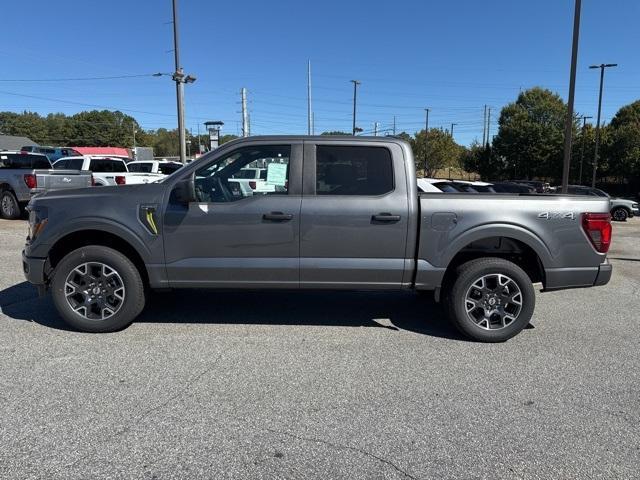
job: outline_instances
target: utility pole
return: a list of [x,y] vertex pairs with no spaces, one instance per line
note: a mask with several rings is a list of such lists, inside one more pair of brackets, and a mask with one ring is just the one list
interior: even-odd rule
[[564,153],[562,183],[562,193],[567,193],[568,189],[570,167],[573,125],[573,118],[575,91],[575,87],[577,60],[579,41],[580,20],[581,12],[581,0],[575,0],[575,5],[572,48],[570,72],[570,77],[567,116],[565,121],[564,144]]
[[310,60],[308,60],[308,68],[307,75],[308,79],[307,84],[307,97],[308,119],[308,135],[312,135],[312,112],[311,89],[311,67]]
[[485,147],[486,143],[486,124],[487,110],[487,106],[485,103],[484,107],[483,118],[483,139],[482,144],[483,148]]
[[185,75],[180,64],[179,47],[178,21],[177,0],[172,0],[173,10],[173,26],[174,48],[175,71],[172,76],[176,84],[177,110],[180,160],[183,164],[186,163],[186,141],[184,115],[184,83],[193,83],[196,78],[190,75]]
[[379,122],[374,122],[374,136],[378,136],[378,130]]
[[592,183],[592,187],[595,188],[597,168],[599,157],[600,128],[601,110],[603,91],[604,72],[606,68],[612,67],[616,67],[618,64],[601,64],[599,65],[592,65],[588,67],[592,69],[600,68],[600,80],[599,93],[598,108],[596,128],[595,135],[595,144],[593,168]]
[[361,84],[361,82],[357,80],[351,80],[354,86],[353,99],[353,118],[352,133],[355,137],[356,131],[356,112],[357,90],[357,86]]
[[248,113],[247,110],[247,91],[245,87],[241,87],[241,94],[242,116],[242,137],[248,137],[249,135]]
[[582,186],[582,180],[583,162],[584,158],[585,142],[586,120],[589,119],[594,118],[590,116],[582,116],[583,123],[582,130],[582,143],[580,160],[579,167],[579,173],[578,184]]
[[312,112],[312,127],[311,131],[312,135],[315,135],[315,112]]
[[486,143],[488,146],[490,139],[490,131],[491,111],[491,107],[488,107],[487,112],[487,120],[486,129],[487,133],[486,138]]
[[198,154],[202,154],[203,153],[202,150],[201,140],[199,127],[200,123],[198,122],[197,126],[198,144]]
[[396,133],[396,117],[394,114],[393,121],[393,134],[395,137]]
[[453,138],[453,134],[454,126],[458,124],[456,123],[451,123],[451,127],[450,134],[451,138]]
[[425,138],[424,142],[425,142],[424,148],[425,146],[425,151],[424,166],[423,175],[426,175],[427,165],[428,151],[428,147],[429,125],[429,114],[430,110],[429,108],[425,108]]

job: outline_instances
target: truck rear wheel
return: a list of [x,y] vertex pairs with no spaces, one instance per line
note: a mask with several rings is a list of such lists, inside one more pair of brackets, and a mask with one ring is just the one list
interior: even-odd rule
[[79,330],[89,332],[109,332],[121,329],[130,324],[143,310],[145,302],[144,284],[137,268],[127,257],[115,250],[102,246],[86,246],[70,252],[56,266],[51,284],[53,301],[59,313],[68,324]]
[[5,219],[16,219],[20,217],[21,213],[20,206],[15,196],[11,190],[5,190],[0,193],[0,215]]
[[470,261],[459,266],[456,272],[456,278],[447,297],[448,308],[451,321],[462,334],[475,340],[485,342],[503,342],[516,335],[529,324],[535,307],[535,292],[530,278],[521,268],[512,262],[499,258],[484,258]]

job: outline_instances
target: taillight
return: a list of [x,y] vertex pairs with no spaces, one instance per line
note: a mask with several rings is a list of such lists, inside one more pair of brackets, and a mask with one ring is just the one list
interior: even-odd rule
[[35,174],[24,174],[24,181],[26,185],[29,189],[33,189],[37,187],[37,178]]
[[257,186],[257,185],[256,181],[249,181],[249,185],[251,189],[255,190]]
[[596,250],[601,253],[606,253],[610,247],[612,235],[611,217],[609,213],[582,213],[582,227]]
[[126,184],[126,177],[124,176],[115,176],[115,181],[117,185],[122,185]]

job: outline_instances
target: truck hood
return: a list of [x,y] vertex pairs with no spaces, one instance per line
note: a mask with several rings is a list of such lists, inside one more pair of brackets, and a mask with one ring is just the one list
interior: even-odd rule
[[35,205],[66,200],[76,202],[88,201],[86,202],[107,201],[112,198],[116,198],[122,201],[129,197],[134,201],[139,201],[148,196],[149,199],[156,198],[164,191],[164,184],[149,183],[147,184],[141,184],[114,186],[107,186],[60,190],[53,190],[34,196],[31,200],[30,205]]

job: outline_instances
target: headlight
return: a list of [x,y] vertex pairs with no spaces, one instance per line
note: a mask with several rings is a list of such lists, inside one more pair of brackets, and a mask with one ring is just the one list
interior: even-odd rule
[[638,203],[634,203],[633,205],[632,203],[632,207],[633,209],[637,209],[639,208],[639,204]]
[[27,239],[27,243],[33,242],[45,227],[48,222],[48,213],[46,207],[34,207],[30,204],[27,209],[29,213],[29,230]]

